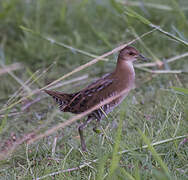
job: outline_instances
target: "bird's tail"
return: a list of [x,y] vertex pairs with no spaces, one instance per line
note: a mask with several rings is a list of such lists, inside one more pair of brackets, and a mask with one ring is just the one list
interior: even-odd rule
[[59,105],[60,110],[63,111],[70,101],[71,100],[70,95],[70,94],[63,93],[55,91],[48,90],[44,90],[47,94],[53,97],[53,98]]

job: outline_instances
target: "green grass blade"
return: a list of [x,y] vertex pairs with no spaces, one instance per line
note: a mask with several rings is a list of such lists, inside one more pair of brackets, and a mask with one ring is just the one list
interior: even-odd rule
[[[120,145],[122,130],[123,120],[125,116],[125,109],[124,111],[121,107],[122,110],[120,116],[120,120],[117,131],[115,139],[115,142],[113,150],[111,165],[109,171],[109,176],[107,177],[111,177],[109,178],[113,177],[114,174],[117,167],[118,167],[120,156],[120,154],[118,154],[119,149]],[[125,106],[122,105],[122,107],[126,108],[125,107]]]
[[149,21],[149,20],[139,14],[130,8],[127,7],[124,13],[129,16],[132,17],[136,18],[142,22],[143,23],[147,25],[153,24]]
[[[26,32],[30,33],[39,37],[42,39],[43,39],[49,42],[50,43],[54,44],[61,47],[65,48],[78,53],[88,56],[88,57],[97,58],[98,56],[87,52],[73,47],[61,42],[59,42],[52,38],[48,37],[47,37],[43,35],[38,32],[33,31],[33,30],[23,26],[20,26],[21,29]],[[101,59],[106,61],[109,59],[103,58]]]
[[124,8],[123,7],[120,3],[116,2],[116,0],[110,0],[110,2],[112,6],[113,8],[114,6],[114,8],[118,13],[122,14],[124,12]]
[[171,86],[172,89],[178,92],[182,93],[186,95],[188,95],[188,89],[186,88],[172,87]]
[[108,157],[108,155],[106,155],[102,157],[99,162],[97,173],[97,180],[102,180],[104,176],[105,166],[106,161]]
[[120,172],[125,176],[127,180],[136,180],[133,176],[124,169],[122,168],[120,168]]
[[7,122],[8,113],[7,111],[4,117],[4,118],[1,119],[0,124],[0,135],[2,133],[6,126]]
[[185,45],[188,46],[188,42],[183,40],[176,36],[162,29],[161,27],[151,23],[150,21],[141,15],[136,12],[130,8],[126,8],[125,13],[127,15],[131,17],[137,18],[139,20],[143,23],[153,28],[155,28],[160,32],[172,39]]
[[[180,7],[177,1],[178,0],[171,0],[172,4],[173,5],[175,10],[177,13],[178,16],[179,14],[179,18],[177,15],[177,19],[180,24],[182,28],[188,27],[188,22],[186,17],[183,11]],[[181,19],[181,21],[178,20]]]
[[169,179],[170,180],[170,176],[168,168],[164,162],[163,162],[161,158],[158,154],[154,148],[151,144],[150,141],[140,129],[138,129],[138,131],[141,136],[143,140],[148,146],[148,148],[151,152],[151,153],[156,161],[157,161],[163,170],[166,175]]
[[92,31],[96,36],[96,37],[102,41],[107,47],[111,49],[112,47],[111,43],[110,43],[106,37],[105,37],[103,33],[97,32],[99,31],[95,29],[92,25],[93,24],[91,24],[88,22],[87,21],[88,25]]

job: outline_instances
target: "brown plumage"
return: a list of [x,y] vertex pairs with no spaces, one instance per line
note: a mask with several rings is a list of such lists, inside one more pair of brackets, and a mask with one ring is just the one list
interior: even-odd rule
[[89,109],[98,104],[104,100],[108,98],[118,94],[125,90],[127,92],[114,100],[113,100],[108,104],[101,106],[102,110],[98,109],[89,114],[87,120],[82,124],[78,128],[81,141],[81,146],[83,151],[86,151],[86,147],[83,135],[83,130],[87,125],[90,122],[94,119],[96,119],[98,123],[104,116],[104,111],[107,115],[111,111],[118,105],[122,102],[123,99],[127,96],[128,92],[132,89],[134,84],[135,74],[133,66],[133,62],[139,57],[144,58],[134,47],[128,46],[121,50],[118,57],[117,64],[115,70],[111,73],[105,75],[89,85],[85,88],[78,92],[71,94],[63,93],[49,90],[45,90],[46,93],[53,97],[58,104],[61,111],[65,112],[69,112],[77,114],[81,113]]

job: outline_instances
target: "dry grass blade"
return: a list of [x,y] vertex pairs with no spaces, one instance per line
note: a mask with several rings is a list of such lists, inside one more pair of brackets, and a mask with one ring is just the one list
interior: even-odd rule
[[24,111],[30,107],[32,105],[40,101],[41,101],[42,98],[40,97],[35,98],[34,100],[30,101],[21,107],[21,110]]
[[[179,136],[163,140],[153,143],[150,144],[153,146],[155,146],[160,145],[166,143],[172,142],[178,140],[183,139],[187,137],[188,137],[188,135],[182,135],[184,136]],[[127,153],[132,151],[136,151],[142,149],[147,149],[148,147],[148,145],[145,145],[137,148],[125,150],[118,152],[120,154]]]
[[[12,71],[7,71],[8,74],[15,79],[15,81],[23,87],[28,93],[32,91],[31,90],[27,85],[25,85],[23,81],[15,75],[14,74]],[[6,69],[6,67],[2,62],[1,65],[3,68],[4,69]]]
[[[12,94],[6,103],[5,107],[6,106],[9,104],[15,103],[13,102],[17,100],[15,99],[20,96],[22,93],[23,95],[23,89],[24,91],[23,87],[20,87],[19,89]],[[32,76],[30,77],[29,78],[29,79],[24,82],[26,85],[30,86],[30,83],[32,83],[31,80],[32,80]],[[40,71],[36,71],[33,75],[34,76],[38,74],[39,72]]]
[[94,159],[96,160],[93,160],[90,162],[85,163],[81,165],[78,167],[68,169],[62,170],[48,174],[44,176],[36,178],[36,180],[39,180],[44,179],[51,176],[57,175],[61,173],[71,172],[74,171],[79,170],[91,164],[92,163],[94,163],[98,161],[98,159]]
[[[184,53],[180,55],[175,56],[168,59],[166,59],[166,63],[170,63],[182,58],[183,58],[188,56],[188,52]],[[154,62],[150,63],[140,63],[135,65],[135,67],[139,68],[140,67],[153,67],[158,66],[158,63],[157,62]]]
[[11,77],[15,79],[15,81],[23,87],[26,91],[31,92],[31,89],[26,85],[25,85],[23,81],[19,78],[11,71],[10,70],[11,69],[7,69],[6,66],[4,62],[6,62],[6,60],[5,56],[4,51],[3,52],[0,48],[0,64],[4,70],[5,69],[9,70],[6,72],[11,76]]
[[[39,70],[33,73],[29,78],[29,79],[24,82],[25,85],[29,87],[36,82],[50,70],[56,63],[57,62],[53,62],[51,65],[44,70],[43,70],[42,74]],[[24,93],[24,88],[22,87],[20,87],[9,99],[4,106],[5,109],[8,105],[13,104],[15,103],[13,102],[16,102],[17,97],[20,97],[21,95],[21,98]]]
[[[144,3],[144,6],[150,8],[158,9],[160,10],[173,11],[173,8],[167,5],[162,4],[150,3]],[[137,2],[139,1],[136,1],[132,2],[134,1],[120,0],[115,0],[118,2],[124,4],[128,6],[139,6],[143,4],[143,2],[141,1]],[[188,10],[188,7],[182,7],[181,9],[185,11]]]
[[61,82],[57,84],[56,85],[49,88],[48,89],[50,90],[61,87],[65,85],[66,85],[76,82],[85,80],[89,77],[88,76],[86,73],[85,75],[77,77],[78,78],[74,78],[70,80],[63,82]]
[[150,73],[157,74],[174,74],[187,73],[181,70],[151,70],[147,68],[140,67],[136,67],[139,69]]
[[11,112],[10,114],[10,112],[7,114],[0,114],[0,118],[3,118],[7,116],[8,117],[10,117],[22,114],[24,112]]
[[175,61],[181,58],[187,57],[188,56],[188,52],[185,53],[174,57],[173,57],[166,60],[168,64],[169,63]]
[[52,146],[52,156],[54,159],[55,155],[56,148],[57,142],[57,135],[54,139]]
[[19,63],[15,63],[10,65],[4,66],[4,67],[0,69],[0,76],[4,74],[7,74],[9,72],[22,69],[23,67],[23,65]]

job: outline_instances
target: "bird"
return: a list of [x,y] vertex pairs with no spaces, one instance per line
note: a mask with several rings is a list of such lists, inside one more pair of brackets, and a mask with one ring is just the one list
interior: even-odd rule
[[[53,98],[59,106],[59,109],[64,112],[70,112],[74,114],[79,114],[90,109],[96,105],[100,103],[106,99],[117,95],[117,94],[125,91],[126,93],[122,94],[108,103],[93,111],[88,115],[86,120],[81,124],[79,125],[78,130],[80,138],[82,151],[87,151],[83,131],[91,121],[96,120],[97,124],[99,124],[101,120],[117,106],[121,103],[128,94],[131,89],[133,89],[135,81],[135,73],[133,65],[133,62],[140,58],[140,59],[147,60],[137,49],[132,46],[127,46],[119,52],[115,69],[110,73],[104,75],[100,78],[90,84],[83,89],[77,92],[69,94],[69,93],[60,92],[48,90],[44,90],[47,94],[53,97]],[[96,132],[96,126],[92,129]]]

